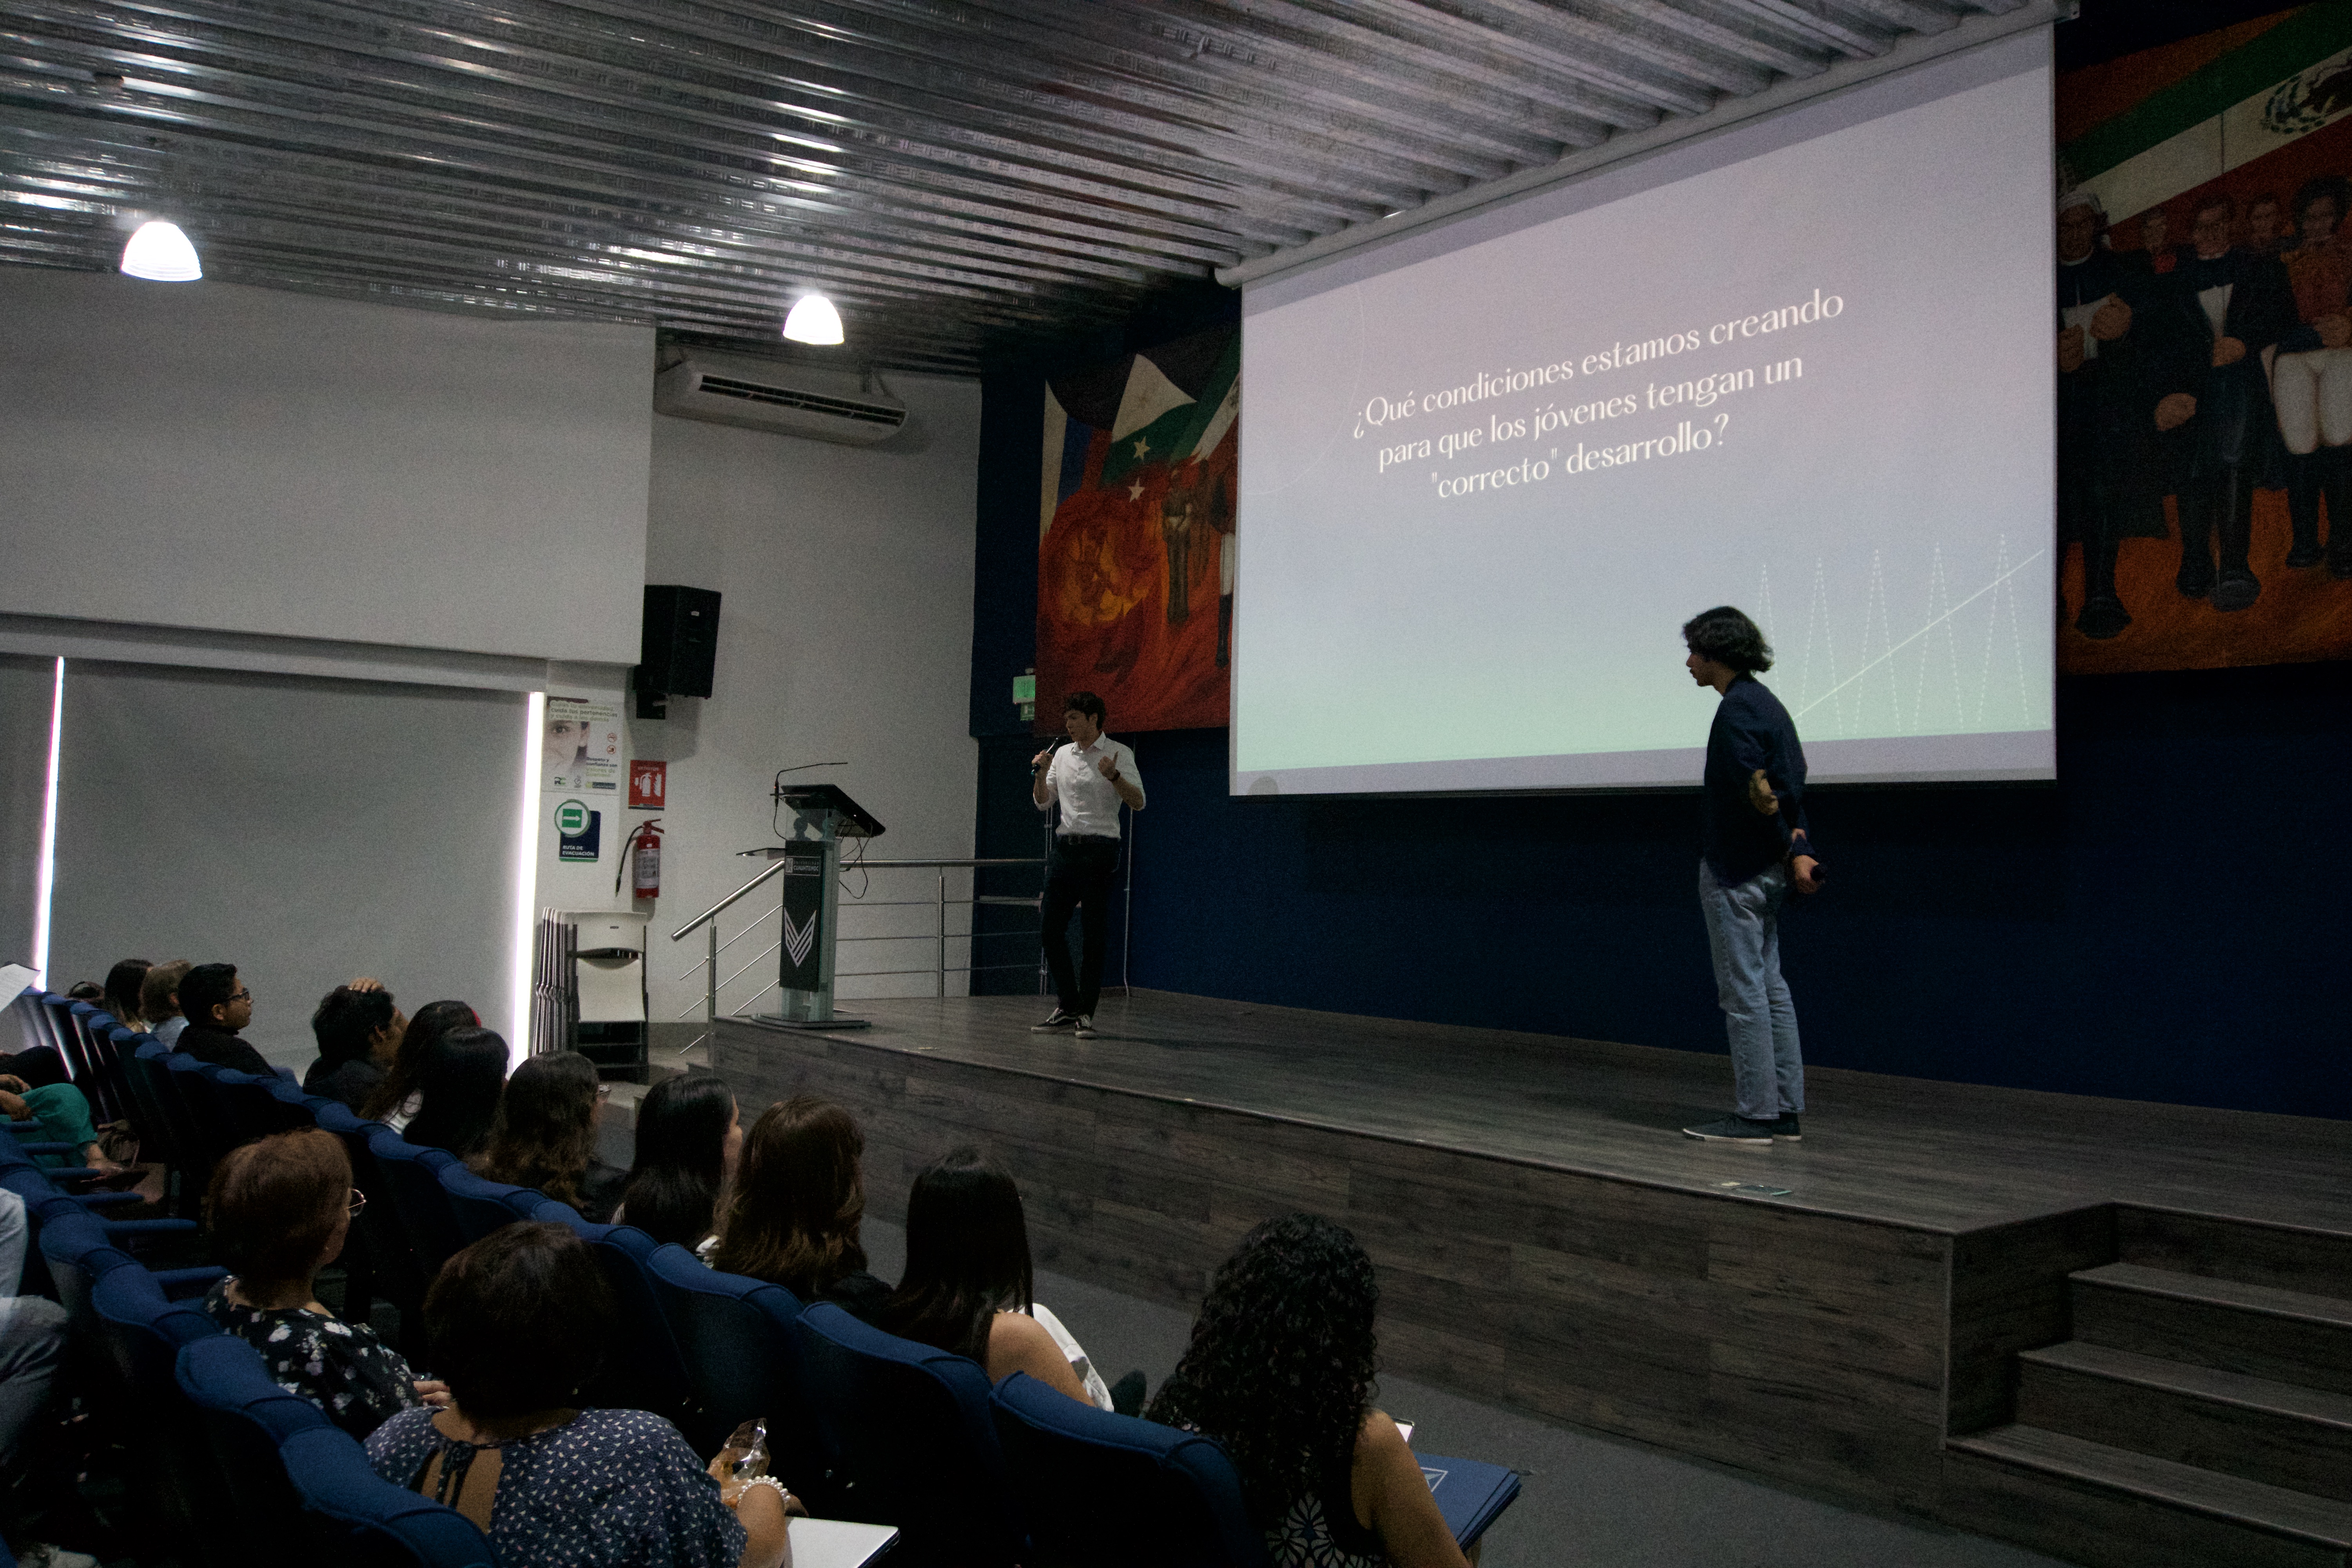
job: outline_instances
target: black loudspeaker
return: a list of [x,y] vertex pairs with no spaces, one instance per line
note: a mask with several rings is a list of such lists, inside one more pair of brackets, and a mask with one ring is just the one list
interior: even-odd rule
[[686,586],[647,584],[645,589],[640,665],[635,684],[640,692],[703,697],[711,696],[720,602],[719,592]]

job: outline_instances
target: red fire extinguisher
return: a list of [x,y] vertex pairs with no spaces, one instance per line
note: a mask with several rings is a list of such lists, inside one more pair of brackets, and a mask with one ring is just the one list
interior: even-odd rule
[[[656,900],[660,890],[660,818],[652,818],[637,825],[625,843],[624,859],[632,884],[633,899],[642,900]],[[620,878],[616,872],[616,893]]]

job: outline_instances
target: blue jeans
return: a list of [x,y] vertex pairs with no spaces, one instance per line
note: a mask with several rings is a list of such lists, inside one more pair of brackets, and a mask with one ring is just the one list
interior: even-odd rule
[[1699,891],[1734,1069],[1736,1110],[1741,1117],[1767,1121],[1803,1110],[1803,1075],[1798,1027],[1790,994],[1780,973],[1777,920],[1790,888],[1787,867],[1779,864],[1738,885],[1726,888],[1702,859],[1699,868]]

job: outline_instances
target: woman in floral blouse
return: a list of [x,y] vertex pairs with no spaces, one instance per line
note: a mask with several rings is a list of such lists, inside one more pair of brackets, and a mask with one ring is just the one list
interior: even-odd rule
[[416,1379],[404,1361],[363,1323],[345,1323],[316,1299],[315,1277],[341,1253],[352,1217],[363,1201],[352,1186],[352,1170],[341,1142],[329,1132],[314,1128],[274,1135],[232,1151],[217,1166],[205,1200],[206,1218],[219,1256],[235,1272],[213,1288],[204,1309],[221,1328],[247,1341],[262,1354],[274,1382],[319,1405],[335,1424],[362,1441],[391,1415],[425,1405],[447,1403],[442,1385]]

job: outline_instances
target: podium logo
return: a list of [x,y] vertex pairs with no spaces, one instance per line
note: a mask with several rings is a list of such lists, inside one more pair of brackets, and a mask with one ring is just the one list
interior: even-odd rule
[[812,911],[804,925],[795,922],[788,910],[782,910],[782,919],[785,947],[796,968],[806,963],[812,950],[820,916],[818,911]]

